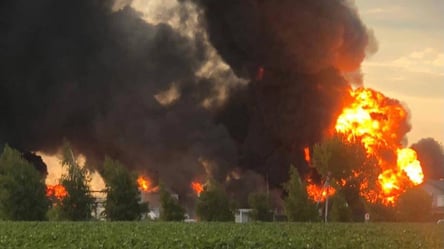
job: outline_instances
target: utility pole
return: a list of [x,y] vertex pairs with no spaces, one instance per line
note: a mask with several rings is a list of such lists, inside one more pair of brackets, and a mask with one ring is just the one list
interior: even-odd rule
[[325,210],[324,215],[324,222],[327,223],[328,221],[328,206],[329,196],[328,194],[329,188],[330,172],[328,172],[327,175],[326,180],[324,184],[324,188],[326,192]]

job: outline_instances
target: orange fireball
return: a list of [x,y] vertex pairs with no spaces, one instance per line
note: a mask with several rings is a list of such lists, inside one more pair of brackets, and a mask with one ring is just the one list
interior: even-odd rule
[[407,110],[396,100],[391,99],[376,91],[368,88],[361,88],[349,91],[353,101],[343,109],[336,122],[335,129],[338,133],[344,134],[349,141],[356,139],[362,142],[365,147],[368,154],[376,157],[382,172],[378,177],[380,189],[368,200],[373,201],[380,200],[384,203],[393,203],[402,192],[408,187],[422,183],[424,177],[420,163],[416,157],[416,152],[408,148],[402,148],[402,142],[405,135],[409,130]]
[[335,188],[334,188],[331,186],[321,186],[314,184],[309,183],[306,187],[306,191],[309,198],[316,202],[323,202],[328,198],[333,197],[336,192]]
[[59,200],[63,199],[64,198],[68,195],[68,193],[63,185],[59,184],[55,185],[47,185],[46,188],[46,196],[49,197],[53,197]]
[[149,193],[156,192],[160,189],[159,188],[158,186],[153,187],[152,181],[148,178],[144,176],[139,176],[137,179],[138,186],[141,191],[144,192]]
[[200,195],[200,194],[204,189],[203,184],[199,183],[201,182],[194,181],[191,183],[191,187],[198,196]]

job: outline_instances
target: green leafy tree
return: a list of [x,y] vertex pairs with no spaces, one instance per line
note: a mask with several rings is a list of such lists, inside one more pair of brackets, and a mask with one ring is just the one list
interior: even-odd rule
[[105,204],[105,215],[110,220],[141,220],[142,214],[148,211],[148,203],[141,203],[141,194],[137,184],[137,175],[130,172],[119,162],[106,157],[104,162],[103,171],[103,177],[106,185],[107,197]]
[[59,201],[55,201],[50,209],[48,210],[47,215],[49,221],[66,221],[66,219],[67,218],[63,217],[63,213],[61,207],[59,203],[60,203]]
[[234,215],[231,207],[231,203],[226,193],[222,187],[213,181],[208,184],[200,194],[198,200],[196,209],[196,213],[200,220],[205,221],[234,221]]
[[284,204],[285,212],[289,221],[314,221],[319,219],[318,214],[315,203],[308,198],[305,186],[300,177],[298,172],[295,167],[291,166],[290,169],[290,177],[289,181],[284,184],[284,188],[288,195],[284,200]]
[[11,220],[46,220],[46,214],[50,204],[46,196],[46,187],[40,174],[31,163],[22,158],[21,153],[5,145],[2,155],[0,157],[0,219]]
[[160,212],[160,220],[167,221],[183,221],[185,218],[185,211],[183,207],[179,204],[178,199],[173,197],[165,188],[163,184],[160,184],[160,190],[159,188],[160,196],[161,209]]
[[68,195],[61,200],[60,205],[61,217],[64,219],[77,221],[84,220],[89,220],[92,218],[92,214],[95,204],[95,200],[91,194],[89,187],[90,178],[88,169],[85,167],[80,167],[75,158],[69,144],[66,141],[63,148],[63,156],[62,165],[67,168],[67,174],[63,175],[61,179],[61,183],[65,188],[68,194]]
[[325,178],[329,177],[329,184],[335,188],[345,199],[346,204],[350,207],[352,214],[352,219],[356,221],[363,220],[365,209],[364,201],[361,195],[368,195],[377,189],[377,178],[381,171],[378,165],[376,158],[368,155],[365,148],[361,142],[357,140],[353,141],[348,141],[343,135],[338,134],[314,146],[313,153],[313,164],[319,173]]
[[359,187],[361,182],[366,182],[370,185],[366,188],[373,189],[376,187],[377,177],[381,173],[376,158],[368,155],[365,148],[362,143],[357,140],[353,141],[349,141],[343,136],[338,134],[320,143],[315,145],[313,152],[313,162],[315,167],[322,176],[330,175],[333,181],[345,180],[345,186],[353,188]]
[[431,221],[432,215],[432,198],[423,188],[419,187],[415,187],[406,190],[399,198],[396,204],[396,216],[398,221],[409,222],[422,222]]
[[392,222],[396,221],[396,209],[395,207],[391,205],[387,205],[381,202],[377,201],[378,202],[366,202],[365,206],[367,211],[370,215],[370,221],[375,222]]
[[330,213],[330,220],[336,222],[348,222],[352,221],[351,212],[351,211],[348,204],[345,199],[342,193],[336,193],[332,198],[332,205]]
[[251,215],[252,219],[258,221],[270,221],[273,219],[273,215],[271,211],[271,209],[269,197],[266,193],[251,193],[248,198],[248,202],[250,206],[253,210],[252,209]]

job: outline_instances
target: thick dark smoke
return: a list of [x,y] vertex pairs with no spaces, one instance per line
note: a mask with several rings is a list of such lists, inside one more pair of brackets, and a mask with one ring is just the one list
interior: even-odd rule
[[[341,0],[300,1],[230,0],[197,0],[179,1],[183,4],[195,3],[200,15],[200,23],[208,34],[192,38],[184,36],[167,24],[151,24],[144,21],[139,13],[129,6],[115,10],[113,0],[5,0],[0,2],[0,107],[2,111],[0,122],[0,143],[7,143],[22,150],[55,152],[65,138],[94,165],[100,162],[106,154],[121,160],[129,166],[159,177],[179,193],[188,191],[190,180],[209,171],[205,165],[214,165],[211,170],[216,178],[223,179],[227,172],[236,167],[252,170],[261,174],[272,184],[277,185],[286,179],[289,164],[293,163],[304,171],[302,148],[320,140],[327,132],[341,108],[350,85],[346,80],[346,74],[357,74],[371,39],[353,7]],[[205,36],[237,76],[251,81],[245,86],[226,83],[223,87],[213,76],[198,77],[196,73],[210,58]],[[219,97],[221,87],[225,88],[226,100],[223,105],[204,105]]]
[[38,171],[42,176],[46,177],[47,173],[48,175],[47,166],[42,159],[42,158],[34,153],[30,152],[25,152],[23,153],[22,154],[23,158],[32,164]]
[[318,1],[302,0],[297,1],[291,0],[276,1],[258,0],[237,1],[233,0],[222,1],[212,0],[193,0],[203,8],[205,23],[212,43],[220,53],[223,58],[233,69],[237,74],[252,78],[254,78],[258,65],[280,73],[289,71],[294,73],[313,74],[332,67],[341,72],[351,72],[357,70],[365,55],[367,46],[369,42],[368,32],[357,15],[356,11],[350,6],[349,1],[339,0],[322,0]]
[[[249,118],[242,144],[241,165],[258,170],[269,177],[271,183],[280,183],[287,177],[288,167],[291,161],[303,171],[302,149],[320,140],[331,126],[345,102],[346,93],[350,85],[345,79],[345,74],[358,74],[360,63],[365,57],[368,45],[373,51],[376,45],[360,20],[355,9],[346,1],[323,0],[319,1],[304,0],[296,1],[292,0],[276,1],[252,0],[245,1],[229,0],[225,1],[211,0],[194,0],[203,11],[202,22],[208,32],[209,39],[223,58],[231,67],[238,76],[254,80],[248,86],[247,93],[246,110],[230,104],[232,116],[243,109]],[[230,115],[225,115],[224,121],[228,128],[245,126],[231,124]],[[239,103],[238,98],[229,100]]]
[[444,151],[442,145],[432,138],[425,138],[420,140],[416,143],[411,146],[417,153],[419,161],[420,161],[426,181],[428,179],[435,180],[444,179]]
[[[113,1],[78,0],[72,1],[49,0],[41,1],[1,1],[0,8],[0,105],[2,112],[0,123],[0,141],[22,150],[37,150],[55,152],[65,138],[71,142],[75,149],[83,153],[94,164],[103,159],[104,153],[117,158],[133,168],[155,173],[177,189],[186,189],[193,177],[205,172],[198,158],[209,159],[217,162],[222,172],[236,163],[236,149],[226,129],[213,121],[212,112],[202,107],[201,103],[215,94],[215,86],[210,79],[195,78],[195,72],[207,59],[200,40],[191,40],[183,37],[166,24],[152,25],[145,22],[136,11],[129,7],[112,12]],[[169,89],[174,85],[181,97],[169,105],[161,105],[154,96]]]

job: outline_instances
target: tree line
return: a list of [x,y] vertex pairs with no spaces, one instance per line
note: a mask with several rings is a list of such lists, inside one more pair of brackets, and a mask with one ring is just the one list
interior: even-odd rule
[[[295,167],[290,167],[289,180],[282,185],[283,192],[282,196],[284,212],[288,221],[320,221],[324,212],[329,208],[328,221],[357,222],[364,220],[364,213],[369,213],[374,221],[429,221],[431,212],[431,198],[420,188],[411,188],[402,195],[396,205],[389,206],[378,203],[370,203],[360,196],[359,182],[365,181],[374,183],[378,173],[374,158],[367,156],[361,143],[346,142],[338,135],[314,146],[313,151],[313,163],[322,178],[329,177],[332,184],[337,191],[327,205],[321,205],[307,197],[306,183]],[[38,172],[32,164],[23,158],[20,152],[6,145],[0,157],[0,220],[60,220],[85,221],[94,219],[93,214],[98,207],[89,187],[90,173],[88,169],[79,165],[68,143],[64,144],[62,151],[62,164],[67,173],[61,177],[60,184],[66,189],[67,195],[61,199],[46,196],[45,176]],[[106,157],[101,168],[101,173],[106,186],[106,197],[103,214],[106,219],[111,221],[143,219],[149,210],[149,203],[141,201],[141,193],[137,184],[137,174],[130,171],[119,161]],[[235,203],[226,192],[222,184],[210,179],[196,201],[196,214],[200,221],[234,221]],[[254,221],[273,221],[273,207],[268,192],[258,192],[249,194],[248,203],[251,209],[250,216]],[[160,183],[160,220],[169,221],[181,221],[185,219],[186,211],[180,204],[178,199],[173,197]],[[345,185],[335,184],[340,179],[348,179]],[[365,173],[356,176],[358,170]]]

